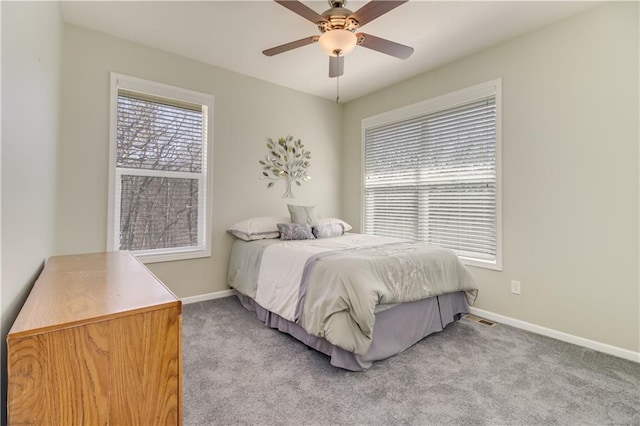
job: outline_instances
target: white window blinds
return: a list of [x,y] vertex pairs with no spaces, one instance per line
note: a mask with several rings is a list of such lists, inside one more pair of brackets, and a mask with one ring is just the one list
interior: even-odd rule
[[203,123],[205,116],[202,105],[195,105],[120,89],[118,90],[117,167],[172,171],[192,172],[199,173],[203,168]]
[[496,96],[492,95],[427,114],[420,114],[380,125],[365,127],[364,233],[415,239],[454,250],[461,257],[496,264],[497,249]]

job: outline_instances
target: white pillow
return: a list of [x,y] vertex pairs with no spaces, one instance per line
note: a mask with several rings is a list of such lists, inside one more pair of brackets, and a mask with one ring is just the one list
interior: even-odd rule
[[231,226],[227,231],[236,237],[245,241],[250,241],[262,239],[273,239],[281,237],[277,224],[282,223],[291,223],[290,218],[288,217],[281,217],[269,216],[267,217],[255,217],[237,223]]
[[319,218],[315,225],[339,224],[342,225],[344,229],[344,232],[349,232],[352,228],[352,226],[346,222],[340,219],[336,218]]

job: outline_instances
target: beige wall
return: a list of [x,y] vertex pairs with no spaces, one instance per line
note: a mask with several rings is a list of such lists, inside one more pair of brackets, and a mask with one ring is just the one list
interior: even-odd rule
[[[150,264],[150,269],[180,297],[198,295],[226,289],[225,276],[232,237],[225,232],[227,227],[240,220],[259,215],[287,215],[286,202],[317,205],[321,216],[338,216],[340,212],[341,153],[340,108],[335,103],[171,54],[74,26],[64,25],[62,101],[62,137],[58,167],[58,193],[56,233],[56,252],[60,254],[104,251],[106,247],[108,184],[109,115],[109,95],[110,71],[207,93],[214,95],[213,254],[211,258]],[[272,189],[266,189],[267,182],[259,179],[261,172],[258,162],[266,153],[266,137],[282,137],[288,134],[301,139],[312,154],[311,181],[293,189],[297,198],[288,201],[281,198],[285,188],[281,181]]]
[[[59,137],[59,88],[62,39],[62,24],[59,3],[24,3],[2,2],[2,136],[1,192],[2,262],[1,288],[2,302],[2,331],[1,335],[2,359],[6,360],[6,335],[10,328],[45,260],[53,251],[55,203],[55,176],[56,154]],[[2,362],[2,407],[6,407],[6,364]],[[5,424],[3,408],[2,424]]]
[[[102,251],[106,248],[109,100],[109,72],[112,71],[214,94],[214,252],[212,258],[150,265],[152,270],[181,297],[226,289],[224,281],[231,238],[223,231],[235,221],[259,214],[286,214],[286,200],[281,199],[282,186],[267,190],[259,177],[258,161],[264,154],[264,138],[290,134],[302,138],[312,152],[312,181],[297,189],[295,203],[318,205],[322,216],[342,216],[358,229],[360,224],[360,119],[499,77],[503,79],[503,188],[504,272],[470,268],[481,288],[478,308],[634,351],[640,351],[638,218],[639,185],[638,116],[638,4],[609,4],[341,106],[324,100],[136,44],[72,26],[62,26],[56,3],[2,3],[2,325],[3,339],[42,264],[48,255]],[[522,280],[522,296],[509,294],[510,279]],[[57,86],[62,65],[62,87]]]
[[[639,240],[639,175],[638,78],[639,74],[638,3],[612,3],[597,8],[349,103],[345,107],[343,135],[344,143],[344,216],[356,229],[360,227],[361,122],[363,118],[497,78],[503,78],[503,161],[503,272],[470,268],[480,287],[477,308],[636,352],[640,351]],[[511,279],[522,281],[522,295],[510,295]]]

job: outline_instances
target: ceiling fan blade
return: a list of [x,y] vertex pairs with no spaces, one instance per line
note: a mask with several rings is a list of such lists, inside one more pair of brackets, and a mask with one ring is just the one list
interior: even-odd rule
[[408,1],[409,0],[395,1],[372,0],[359,9],[354,13],[350,17],[355,19],[361,28],[362,26]]
[[329,56],[329,77],[332,78],[341,76],[344,72],[344,56]]
[[308,20],[316,24],[319,22],[325,22],[326,20],[324,17],[305,5],[298,1],[286,0],[275,0],[275,2]]
[[319,36],[312,36],[291,42],[278,46],[265,50],[262,53],[267,56],[272,56],[310,44],[318,41]]
[[381,38],[363,33],[357,33],[356,35],[358,39],[358,45],[389,55],[402,59],[406,59],[410,57],[414,50],[412,47],[407,46]]

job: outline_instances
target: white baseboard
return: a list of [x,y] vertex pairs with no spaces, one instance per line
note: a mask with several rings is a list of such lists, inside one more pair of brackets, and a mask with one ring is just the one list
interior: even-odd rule
[[496,322],[508,325],[562,341],[591,349],[622,358],[640,363],[640,353],[580,337],[530,323],[505,316],[476,308],[470,307],[470,313]]
[[181,298],[182,304],[189,304],[209,300],[217,299],[231,296],[235,295],[235,290],[231,289],[209,293],[193,296]]

